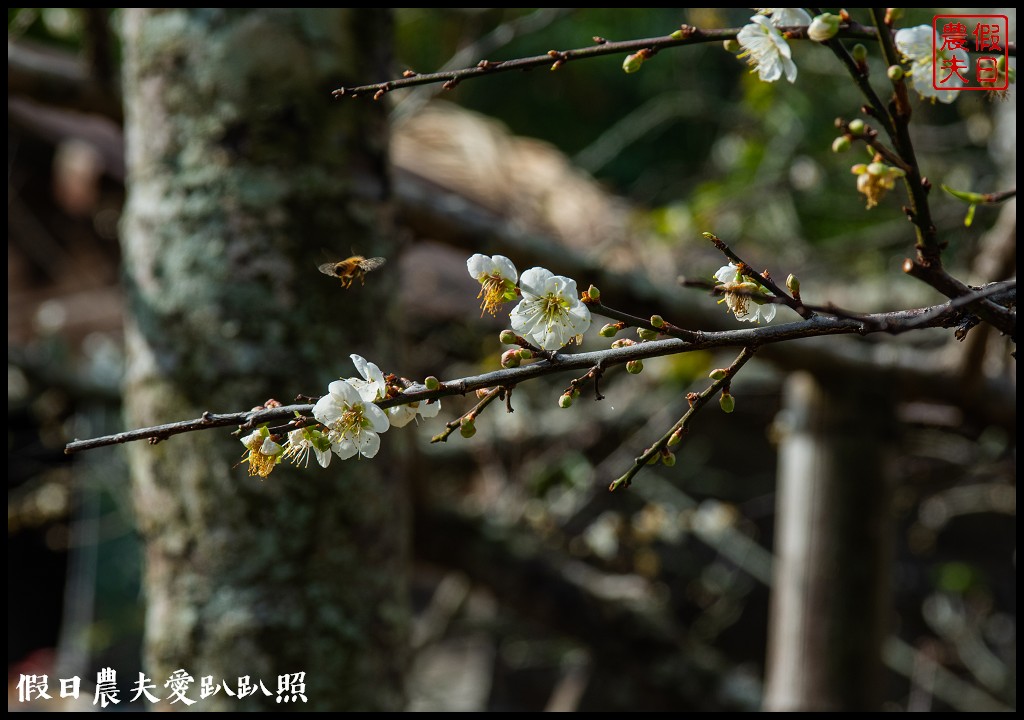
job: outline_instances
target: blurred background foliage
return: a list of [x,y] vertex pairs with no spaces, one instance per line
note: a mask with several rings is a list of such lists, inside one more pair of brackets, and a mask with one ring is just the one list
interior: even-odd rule
[[[481,548],[475,555],[417,531],[415,663],[410,681],[412,709],[756,709],[761,699],[774,510],[776,420],[784,371],[755,361],[734,385],[737,413],[702,412],[675,467],[649,467],[627,493],[607,494],[606,485],[685,410],[685,392],[701,389],[708,370],[728,363],[726,355],[696,353],[651,362],[640,377],[611,377],[601,389],[608,399],[560,412],[554,402],[568,378],[547,379],[515,390],[513,414],[487,413],[474,440],[427,445],[438,424],[424,423],[413,446],[419,502],[429,508],[456,509]],[[914,241],[897,190],[867,212],[849,167],[867,157],[861,148],[833,155],[834,118],[854,118],[862,100],[842,68],[821,48],[794,42],[797,83],[762,83],[717,43],[663,51],[628,76],[616,56],[570,63],[556,72],[511,73],[463,83],[449,93],[434,87],[391,93],[399,129],[436,96],[501,122],[511,134],[542,140],[592,176],[611,203],[625,203],[627,243],[593,261],[642,277],[645,267],[708,278],[722,263],[699,233],[713,230],[755,265],[801,276],[805,300],[876,311],[939,302],[935,293],[897,270]],[[9,95],[9,672],[91,672],[107,664],[134,678],[143,613],[138,593],[139,557],[132,530],[124,465],[116,448],[68,459],[60,453],[66,440],[118,431],[119,327],[117,221],[124,190],[115,120],[59,112]],[[915,662],[887,676],[888,709],[970,709],[1015,704],[1015,423],[970,416],[949,403],[901,404],[894,515],[899,540],[893,585],[893,633],[918,651]],[[596,35],[614,41],[667,34],[685,22],[701,27],[739,27],[750,15],[739,9],[396,9],[396,70],[435,71],[456,57],[458,66],[588,46]],[[410,351],[402,375],[458,377],[497,367],[499,321],[476,319],[472,284],[461,267],[467,248],[452,249],[436,234],[411,226],[409,258],[437,260],[436,285],[403,284]],[[969,91],[951,105],[928,105],[915,98],[914,138],[922,167],[933,184],[987,193],[1015,186],[1015,90],[1003,103]],[[105,53],[116,68],[118,12],[9,8],[9,45],[34,43],[81,58],[97,50],[96,22],[106,23]],[[971,278],[984,239],[999,231],[1002,206],[981,206],[971,228],[963,227],[964,205],[935,191],[932,206],[954,274]],[[596,622],[569,629],[558,593],[581,587],[595,604],[656,625],[618,647]],[[975,707],[969,692],[958,706],[933,693],[942,676],[926,659],[987,697]],[[570,201],[570,189],[529,174],[520,179],[555,205]],[[949,332],[923,332],[899,340],[949,355]],[[502,574],[536,584],[554,608],[527,591],[502,591]],[[977,372],[1015,376],[1015,366],[996,359]],[[868,62],[880,88],[885,70],[874,47]],[[910,9],[904,25],[930,22],[932,11]],[[471,405],[452,398],[440,413],[447,420]],[[456,300],[450,315],[430,292]],[[88,142],[67,127],[89,122]],[[650,652],[653,664],[637,663],[638,647]],[[458,543],[457,524],[440,525]],[[512,253],[484,245],[472,251]]]

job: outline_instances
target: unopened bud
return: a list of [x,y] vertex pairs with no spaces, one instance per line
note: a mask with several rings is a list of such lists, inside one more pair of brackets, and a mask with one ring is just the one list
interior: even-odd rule
[[645,54],[638,52],[627,56],[623,62],[622,68],[625,73],[630,74],[639,71],[645,59]]
[[628,373],[633,374],[638,374],[642,372],[643,368],[643,364],[642,360],[631,360],[626,363],[626,369]]
[[434,376],[428,376],[424,381],[424,385],[427,390],[436,390],[440,387],[440,383],[438,379]]
[[665,322],[663,318],[659,315],[652,315],[650,319],[650,324],[656,328],[661,328],[665,326]]
[[573,403],[573,396],[569,393],[565,393],[560,396],[558,403],[561,408],[569,408]]
[[713,380],[721,380],[726,378],[728,374],[727,370],[721,368],[712,370],[709,374],[709,378]]
[[667,445],[669,447],[673,447],[677,445],[681,442],[683,434],[681,430],[675,430],[669,438]]
[[600,298],[600,291],[595,285],[591,285],[587,291],[587,294],[591,300],[598,301]]
[[881,176],[887,174],[888,166],[880,162],[872,162],[867,167],[867,173],[876,176]]
[[856,118],[849,122],[848,127],[850,132],[855,135],[860,135],[864,132],[866,125],[863,120]]
[[[655,454],[650,458],[648,459],[647,464],[649,465],[653,465],[657,463],[659,459],[659,454]],[[651,449],[649,448],[644,451],[646,454],[646,452]]]
[[723,392],[720,397],[720,406],[723,411],[727,413],[732,413],[735,408],[735,401],[732,395],[726,392]]
[[534,357],[533,351],[526,348],[519,349],[519,357],[524,360],[528,360]]
[[665,452],[661,454],[661,458],[662,464],[668,467],[673,467],[676,463],[676,457],[674,453],[670,452]]
[[512,330],[506,329],[501,332],[499,337],[500,343],[512,345],[517,343],[517,336]]
[[471,438],[476,432],[475,424],[473,419],[467,417],[462,419],[460,426],[460,434],[465,438]]
[[521,359],[518,349],[512,349],[503,353],[501,359],[501,366],[504,368],[512,368],[519,367],[521,363]]
[[798,295],[800,291],[800,282],[798,277],[791,273],[787,278],[786,282],[786,286],[790,293],[794,295]]
[[851,146],[851,141],[847,136],[844,135],[836,137],[833,142],[831,148],[834,153],[840,153],[849,150]]
[[600,329],[599,334],[600,336],[609,338],[613,337],[617,334],[620,329],[618,325],[614,324],[606,324]]
[[637,328],[637,335],[643,340],[655,340],[658,338],[658,334],[656,331],[646,328]]
[[574,400],[579,398],[581,393],[578,387],[573,387],[571,391],[571,396]]
[[623,338],[615,341],[611,344],[611,348],[615,349],[627,347],[632,346],[636,344],[632,339],[627,338]]
[[904,76],[904,72],[903,68],[899,65],[891,65],[887,70],[887,75],[890,80],[894,82],[901,80]]
[[808,37],[812,40],[818,42],[824,42],[832,38],[838,33],[840,22],[840,16],[829,13],[824,13],[815,17],[808,28]]
[[735,39],[731,38],[723,41],[723,48],[728,52],[735,54],[739,52],[741,48],[739,42]]
[[861,43],[856,43],[852,49],[852,55],[855,61],[859,63],[863,63],[866,61],[868,54],[867,48]]

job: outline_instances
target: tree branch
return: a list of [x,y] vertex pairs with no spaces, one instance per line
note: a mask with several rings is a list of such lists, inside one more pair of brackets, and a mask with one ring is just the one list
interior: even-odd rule
[[[601,38],[594,38],[595,46],[562,51],[552,50],[544,55],[494,62],[482,59],[477,66],[460,70],[421,74],[408,70],[402,78],[378,83],[338,89],[333,92],[334,97],[359,97],[371,95],[376,99],[393,90],[434,83],[443,83],[444,89],[451,89],[464,80],[506,71],[531,69],[548,66],[554,70],[571,61],[610,55],[622,55],[646,51],[648,57],[666,48],[722,41],[736,38],[740,28],[704,30],[684,24],[673,35],[616,42],[609,42]],[[846,27],[840,31],[840,36],[864,39],[874,39],[876,35],[874,28],[857,25]],[[806,40],[806,27],[780,28],[789,37]]]
[[[696,351],[728,347],[755,348],[799,339],[830,335],[884,333],[899,334],[908,323],[916,323],[913,328],[954,326],[962,320],[961,309],[947,303],[934,307],[865,315],[859,319],[816,316],[807,320],[781,325],[702,333],[696,341],[673,338],[639,343],[626,347],[571,354],[557,353],[550,359],[522,367],[498,370],[489,373],[442,382],[439,388],[430,390],[418,382],[399,395],[376,403],[382,408],[437,399],[500,386],[510,387],[521,382],[548,375],[599,366],[605,369],[631,361]],[[294,418],[295,414],[308,415],[312,410],[312,403],[223,414],[205,413],[200,418],[130,431],[88,440],[76,440],[65,445],[65,453],[70,454],[98,447],[147,439],[155,443],[177,434],[218,427],[238,426],[242,430],[252,429],[262,424]],[[1007,293],[1015,299],[1015,287]],[[919,319],[927,314],[926,323]]]

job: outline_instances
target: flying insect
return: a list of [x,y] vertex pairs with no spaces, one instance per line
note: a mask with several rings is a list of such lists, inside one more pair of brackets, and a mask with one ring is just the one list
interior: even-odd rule
[[381,267],[387,260],[383,257],[375,257],[369,258],[359,255],[355,255],[340,261],[320,264],[318,268],[321,273],[340,279],[343,288],[349,288],[356,279],[360,280],[361,284],[365,284],[365,274]]

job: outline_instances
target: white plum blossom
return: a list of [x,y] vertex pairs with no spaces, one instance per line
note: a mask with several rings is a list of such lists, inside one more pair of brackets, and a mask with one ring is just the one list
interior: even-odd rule
[[[912,86],[922,97],[936,99],[944,103],[952,103],[958,95],[964,83],[958,73],[965,71],[969,65],[969,53],[963,48],[943,48],[942,38],[931,25],[922,25],[898,30],[895,36],[895,42],[897,47],[907,61],[911,63],[911,68],[908,72]],[[938,60],[938,76],[933,65]],[[936,89],[935,84],[941,87]]]
[[370,459],[377,454],[380,444],[379,434],[388,430],[390,426],[387,414],[371,401],[365,400],[358,390],[348,381],[338,380],[329,384],[329,393],[318,400],[313,409],[314,418],[328,428],[328,436],[333,451],[343,460],[359,454]]
[[516,296],[516,283],[518,279],[518,274],[513,262],[503,255],[497,255],[490,257],[477,253],[468,259],[467,266],[470,275],[482,285],[478,296],[481,300],[482,315],[485,310],[494,316],[498,307],[504,302],[514,300]]
[[770,16],[771,22],[775,27],[806,26],[812,22],[811,16],[801,8],[756,8],[760,15]]
[[297,466],[301,463],[304,467],[308,467],[310,454],[313,453],[321,467],[328,468],[332,456],[330,440],[320,431],[311,427],[307,427],[289,431],[287,444],[284,450],[284,458],[290,460]]
[[240,440],[247,449],[242,462],[249,462],[249,475],[257,475],[264,478],[268,476],[280,460],[284,451],[283,447],[272,439],[266,427],[264,425]]
[[403,427],[415,419],[417,415],[427,418],[432,418],[438,415],[440,408],[440,401],[436,400],[428,404],[422,401],[393,407],[386,410],[392,427]]
[[382,372],[376,364],[369,362],[359,355],[353,354],[349,356],[362,378],[348,378],[347,382],[355,388],[366,402],[372,402],[385,398],[387,391],[387,384]]
[[520,279],[521,302],[513,310],[510,315],[511,324],[514,331],[543,349],[551,351],[561,348],[574,338],[586,332],[591,322],[590,310],[581,301],[578,295],[575,281],[567,277],[554,275],[544,268],[534,267],[524,272]]
[[715,274],[715,279],[724,286],[724,298],[721,302],[725,302],[729,310],[733,312],[737,320],[754,322],[758,323],[763,319],[767,324],[774,318],[776,311],[775,305],[770,303],[761,304],[757,302],[758,296],[764,294],[761,286],[739,273],[739,268],[732,262],[718,270]]
[[797,68],[791,57],[791,49],[785,39],[768,18],[763,15],[756,15],[751,18],[751,23],[744,26],[737,35],[737,40],[743,49],[739,56],[746,59],[747,63],[756,70],[760,79],[765,82],[774,82],[784,75],[789,82],[793,83],[797,76]]

